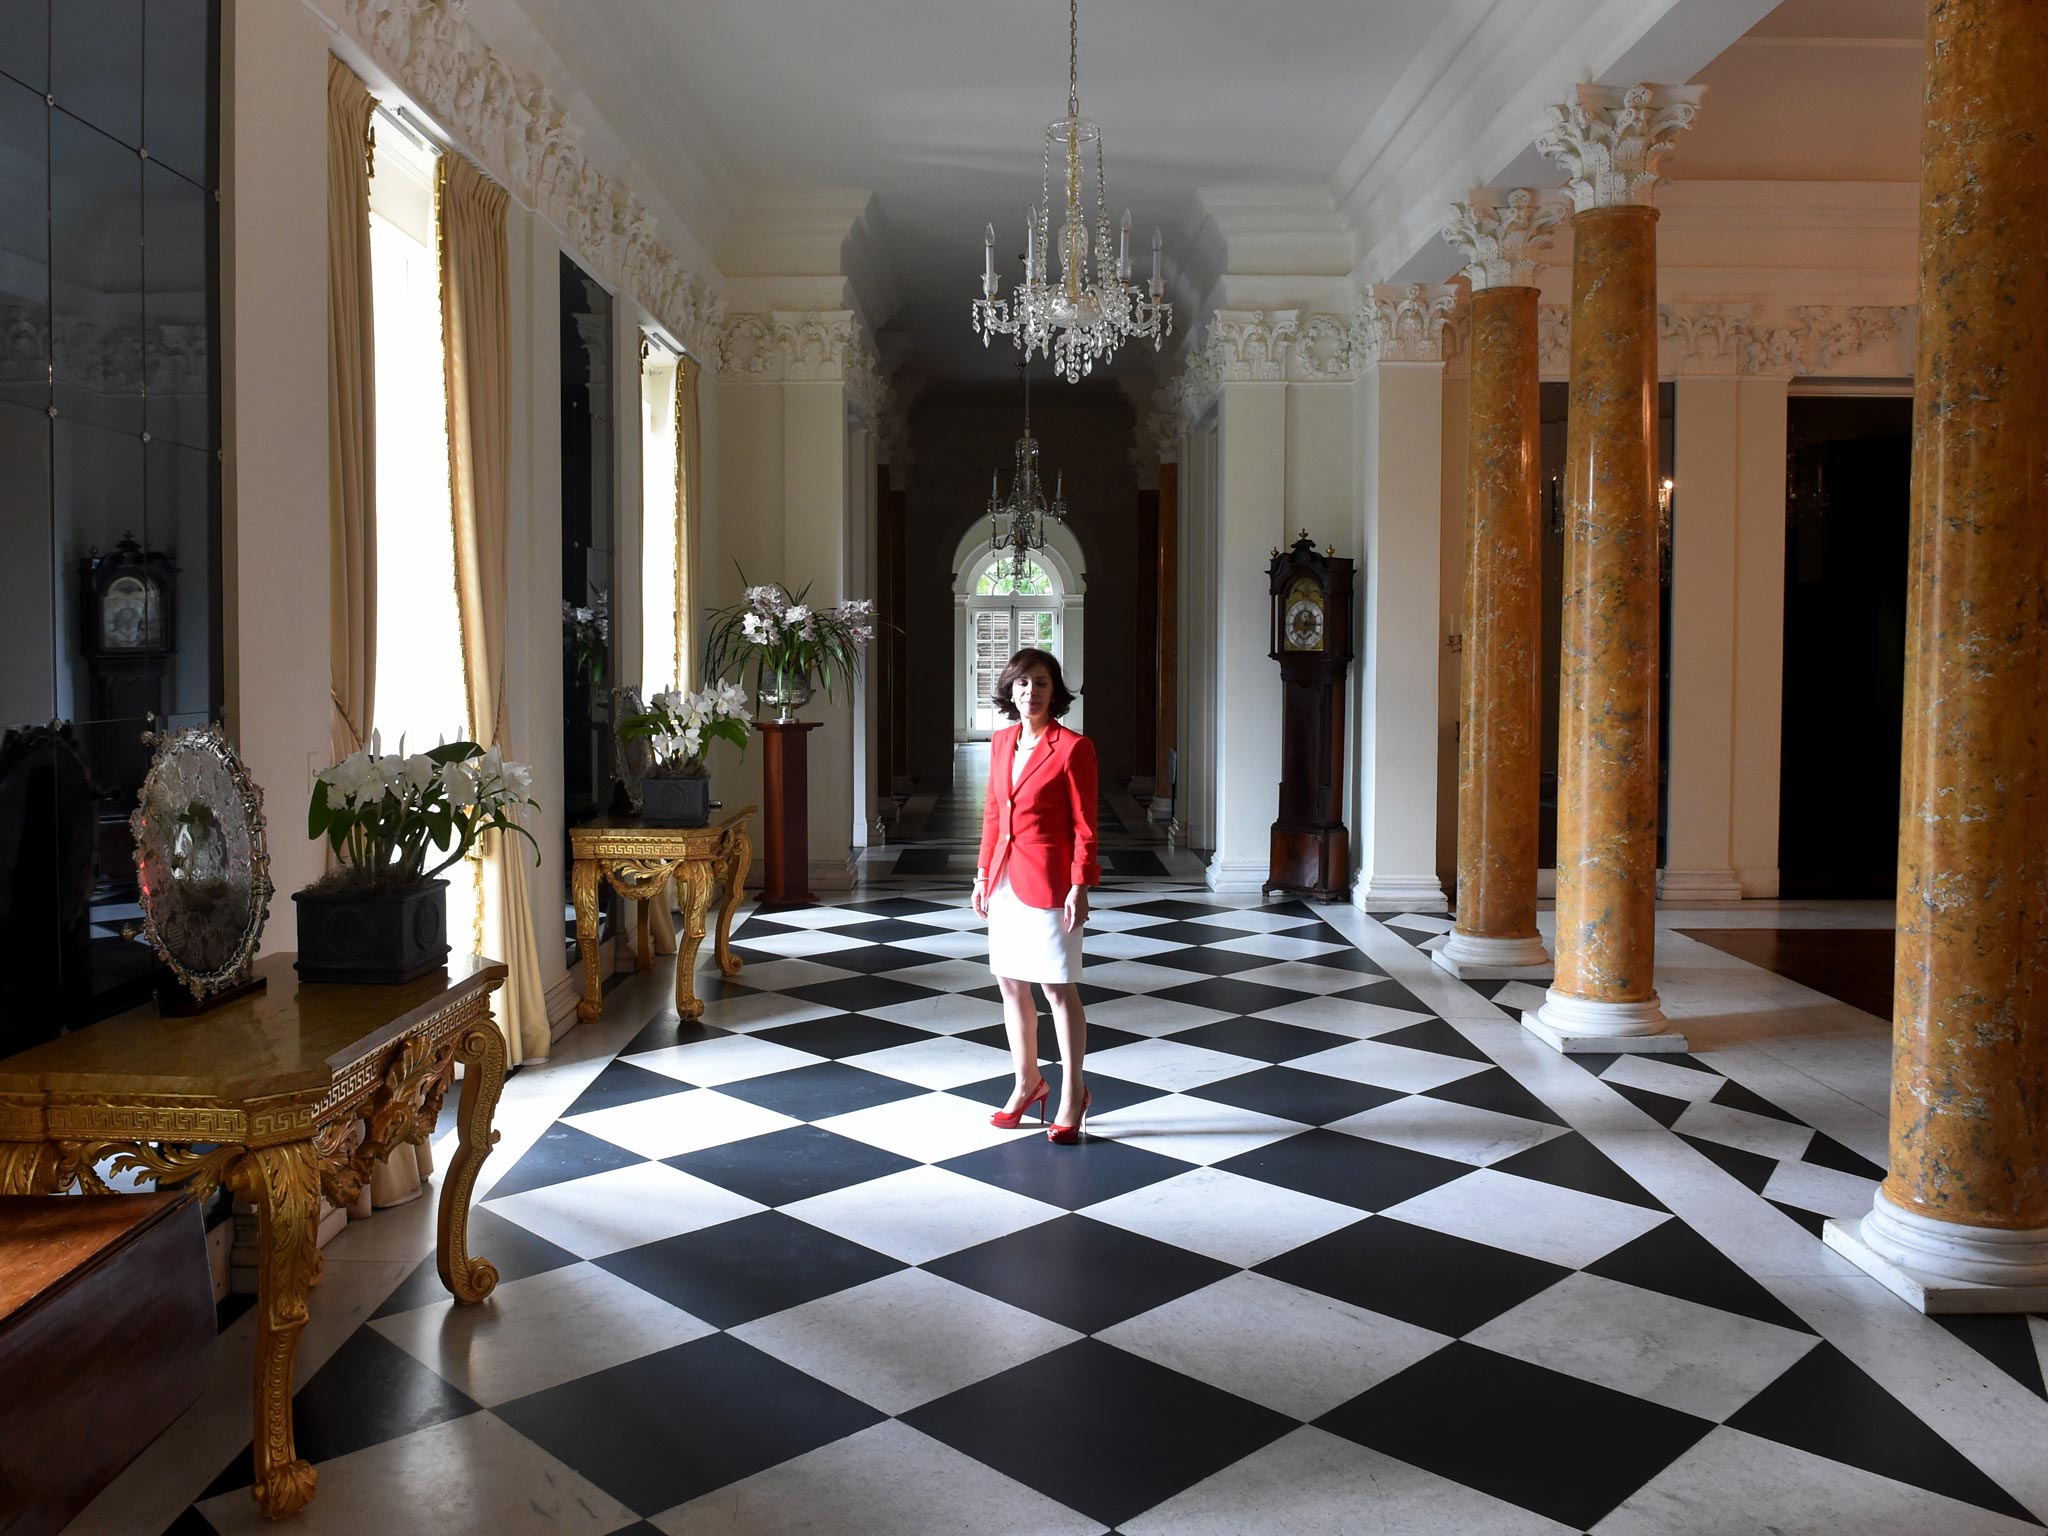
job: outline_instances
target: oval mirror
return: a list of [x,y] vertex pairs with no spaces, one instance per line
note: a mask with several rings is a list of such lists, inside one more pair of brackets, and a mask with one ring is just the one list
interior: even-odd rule
[[156,752],[131,819],[145,936],[195,1003],[246,986],[272,894],[260,790],[218,728],[210,726],[149,737]]

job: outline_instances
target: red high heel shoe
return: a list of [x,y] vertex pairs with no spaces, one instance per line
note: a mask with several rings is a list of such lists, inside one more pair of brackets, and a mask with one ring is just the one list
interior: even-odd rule
[[1019,1126],[1025,1113],[1035,1104],[1039,1107],[1042,1125],[1046,1118],[1046,1107],[1049,1097],[1049,1081],[1042,1076],[1037,1089],[1023,1100],[1015,1112],[996,1111],[990,1116],[990,1124],[996,1128],[1013,1129]]
[[1069,1145],[1079,1143],[1085,1135],[1085,1124],[1089,1108],[1092,1102],[1092,1091],[1084,1087],[1077,1124],[1073,1126],[1064,1126],[1056,1123],[1050,1126],[1046,1133],[1048,1141],[1054,1144]]

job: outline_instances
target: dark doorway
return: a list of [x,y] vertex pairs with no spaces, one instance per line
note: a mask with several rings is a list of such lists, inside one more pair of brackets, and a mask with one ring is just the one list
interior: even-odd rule
[[1877,898],[1895,895],[1902,725],[1912,401],[1903,397],[1795,397],[1789,402],[1786,571],[1779,858],[1781,895]]

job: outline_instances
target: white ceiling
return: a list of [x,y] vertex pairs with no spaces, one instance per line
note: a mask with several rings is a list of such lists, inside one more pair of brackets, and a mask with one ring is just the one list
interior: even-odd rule
[[[1414,180],[1418,163],[1457,160],[1464,136],[1502,138],[1485,85],[1519,71],[1556,95],[1578,71],[1506,46],[1533,33],[1547,45],[1627,70],[1678,57],[1714,89],[1673,173],[1697,177],[1883,178],[1901,175],[1917,130],[1919,0],[1786,0],[1735,47],[1720,51],[1770,7],[1766,0],[1176,0],[1081,5],[1081,106],[1105,128],[1112,218],[1129,205],[1142,242],[1161,226],[1172,258],[1190,255],[1202,214],[1201,189],[1260,185],[1332,190],[1332,209],[1370,206],[1354,182]],[[1011,356],[979,347],[967,329],[985,223],[996,223],[999,269],[1014,282],[1026,207],[1038,197],[1043,124],[1065,110],[1067,15],[1059,1],[843,0],[485,0],[522,14],[656,192],[715,251],[764,204],[829,188],[869,197],[867,231],[883,247],[875,324],[891,360],[908,357],[921,373],[1005,375]],[[1527,140],[1518,104],[1499,164],[1446,165],[1451,185],[1429,183],[1428,208],[1492,177]],[[1409,141],[1429,121],[1462,125],[1419,149]],[[1655,27],[1683,45],[1657,55]],[[1463,94],[1433,118],[1429,99]]]

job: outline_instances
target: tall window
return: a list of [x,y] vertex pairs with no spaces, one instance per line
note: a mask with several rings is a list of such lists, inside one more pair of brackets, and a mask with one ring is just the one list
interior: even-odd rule
[[678,357],[661,339],[650,335],[645,340],[641,395],[641,428],[643,447],[642,601],[643,605],[641,681],[645,694],[688,682],[687,634],[680,626],[678,564],[682,557],[677,513],[678,433],[677,415]]
[[[380,112],[370,202],[376,405],[377,636],[373,720],[387,752],[396,750],[402,737],[409,752],[470,735],[456,593],[441,304],[435,232],[435,150],[388,115]],[[443,873],[450,883],[451,940],[459,949],[476,903],[475,863],[467,860]]]
[[974,585],[974,595],[968,600],[970,719],[975,733],[991,732],[999,723],[991,700],[995,683],[1010,657],[1020,648],[1035,647],[1062,658],[1061,585],[1051,570],[1034,561],[1028,563],[1022,580],[1016,578],[1007,552],[985,565]]

